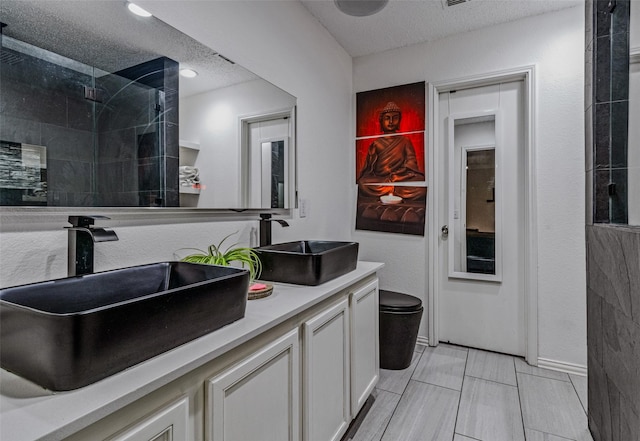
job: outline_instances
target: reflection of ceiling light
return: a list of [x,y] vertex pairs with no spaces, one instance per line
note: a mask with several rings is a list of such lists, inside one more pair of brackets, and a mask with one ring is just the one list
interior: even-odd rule
[[335,3],[339,10],[348,15],[359,17],[372,15],[382,10],[387,4],[389,0],[334,0]]
[[198,74],[195,70],[187,68],[183,68],[181,69],[180,70],[180,75],[186,78],[193,78],[197,76]]
[[130,11],[135,14],[142,17],[150,17],[153,15],[139,6],[133,3],[127,3],[127,6]]

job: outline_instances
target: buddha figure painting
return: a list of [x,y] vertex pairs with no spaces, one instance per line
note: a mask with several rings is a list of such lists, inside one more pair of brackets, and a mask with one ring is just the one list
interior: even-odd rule
[[[408,85],[357,93],[356,181],[358,185],[358,207],[356,228],[412,234],[423,234],[427,190],[425,182],[424,136],[425,124],[425,82]],[[372,222],[376,218],[378,222]]]

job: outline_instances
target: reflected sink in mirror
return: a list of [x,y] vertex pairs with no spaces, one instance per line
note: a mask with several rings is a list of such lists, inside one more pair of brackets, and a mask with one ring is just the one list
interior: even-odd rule
[[304,285],[318,285],[334,279],[356,269],[359,243],[355,242],[321,241],[316,240],[305,240],[277,244],[254,248],[259,256],[262,264],[261,280]]
[[0,290],[0,361],[1,367],[50,390],[59,391],[75,389],[90,384],[222,327],[244,317],[249,283],[249,272],[245,269],[180,262],[163,262],[7,288]]

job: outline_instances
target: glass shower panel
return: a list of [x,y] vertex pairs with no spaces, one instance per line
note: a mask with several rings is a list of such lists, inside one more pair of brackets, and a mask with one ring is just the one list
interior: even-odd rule
[[[0,205],[89,207],[94,206],[131,207],[166,206],[167,158],[165,143],[165,114],[166,62],[155,63],[149,62],[127,69],[138,73],[137,77],[126,77],[118,73],[109,73],[2,34],[0,61]],[[177,155],[176,154],[174,181],[177,189]],[[162,80],[148,85],[149,77]]]
[[[94,136],[93,129],[94,101],[85,98],[86,91],[94,89],[93,68],[84,64],[6,36],[2,34],[0,73],[0,139],[5,154],[0,155],[0,165],[4,177],[0,185],[0,205],[92,206],[95,189],[93,177],[94,167]],[[14,153],[18,150],[35,160],[31,153],[38,151],[39,158],[43,161],[40,172],[40,182],[33,181],[27,188],[17,189],[12,187],[23,186],[31,161],[14,162],[7,155],[9,145]],[[39,146],[36,150],[29,146]]]

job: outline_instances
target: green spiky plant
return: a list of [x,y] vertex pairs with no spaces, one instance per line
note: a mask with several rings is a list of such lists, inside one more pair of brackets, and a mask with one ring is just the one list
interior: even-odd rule
[[236,243],[228,247],[223,252],[221,248],[223,244],[228,238],[237,233],[237,232],[228,235],[221,240],[217,245],[213,244],[208,247],[207,251],[195,248],[182,248],[185,250],[194,250],[199,252],[191,254],[181,259],[181,261],[195,263],[228,266],[233,262],[238,262],[242,268],[247,268],[250,273],[250,278],[251,282],[255,281],[261,274],[262,266],[260,259],[253,249],[249,247],[238,247]]

